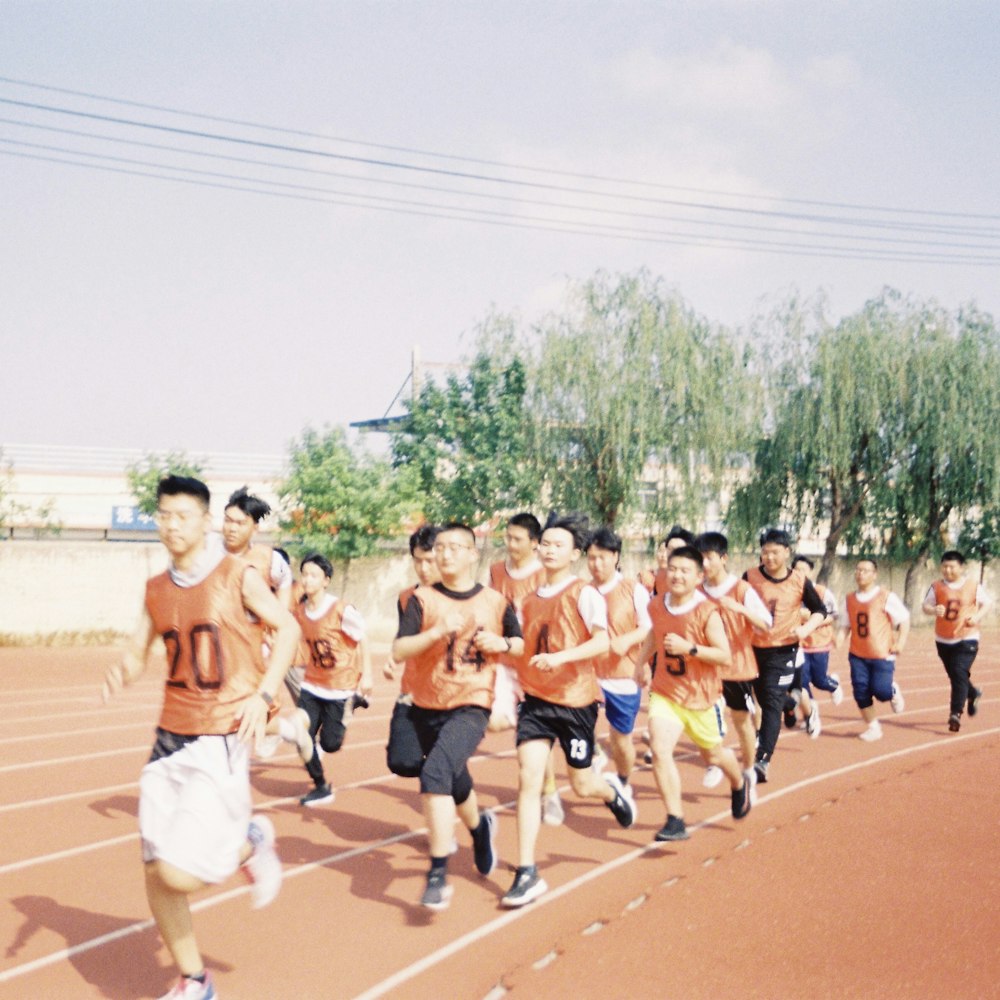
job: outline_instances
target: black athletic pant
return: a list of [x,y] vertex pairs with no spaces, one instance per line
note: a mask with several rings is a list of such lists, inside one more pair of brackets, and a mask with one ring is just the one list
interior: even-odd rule
[[319,698],[304,689],[300,691],[298,707],[305,710],[309,718],[309,731],[314,741],[314,754],[305,766],[316,787],[322,786],[326,781],[324,770],[317,747],[321,747],[324,753],[330,754],[339,750],[342,745],[346,731],[344,719],[346,699],[328,700]]
[[759,732],[759,742],[756,757],[758,761],[769,761],[774,752],[782,724],[782,714],[787,694],[791,688],[795,671],[794,666],[798,645],[790,645],[773,648],[754,648],[759,674],[753,683],[756,697],[761,709],[761,724]]
[[979,640],[966,640],[956,643],[936,643],[937,651],[947,673],[951,686],[950,714],[961,716],[965,710],[971,685],[971,669],[978,652]]

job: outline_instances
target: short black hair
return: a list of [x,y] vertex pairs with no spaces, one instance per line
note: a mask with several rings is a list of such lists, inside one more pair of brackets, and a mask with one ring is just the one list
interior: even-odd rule
[[226,509],[236,507],[258,524],[271,513],[271,506],[255,495],[249,493],[248,487],[244,486],[231,494],[226,503]]
[[800,563],[805,563],[811,571],[815,565],[813,560],[807,556],[802,554],[797,554],[792,561],[792,567]]
[[276,553],[282,558],[287,565],[291,565],[290,555],[284,548],[275,546],[272,550]]
[[675,523],[669,530],[661,544],[668,545],[673,539],[682,539],[685,545],[692,546],[696,537],[693,532]]
[[532,540],[537,542],[540,538],[542,532],[542,528],[538,518],[529,512],[522,512],[512,516],[507,522],[508,526],[520,527],[526,530]]
[[677,558],[685,558],[695,563],[702,568],[704,564],[702,554],[698,549],[690,545],[684,545],[676,548],[670,553],[670,560]]
[[429,524],[425,524],[411,534],[409,540],[409,548],[411,556],[415,555],[416,550],[429,551],[433,550],[434,545],[439,529],[436,525]]
[[768,544],[776,544],[791,549],[792,543],[789,533],[783,529],[777,528],[769,528],[762,532],[759,539],[759,544],[761,548]]
[[963,554],[957,550],[948,550],[942,554],[940,562],[953,561],[963,565],[965,564],[966,560]]
[[877,560],[873,557],[869,555],[861,555],[856,560],[856,565],[862,562],[867,562],[871,563],[876,572],[878,571],[878,564]]
[[437,533],[438,536],[446,532],[458,531],[467,533],[474,547],[476,547],[476,538],[475,533],[471,527],[464,523],[456,521],[451,521],[437,526]]
[[573,512],[561,514],[553,509],[549,514],[542,531],[543,533],[551,528],[558,528],[569,532],[572,536],[575,548],[582,550],[586,545],[589,534],[589,518],[585,514],[578,512]]
[[589,551],[591,547],[596,547],[611,552],[620,554],[622,550],[622,541],[619,535],[616,534],[610,526],[601,526],[594,531],[586,541],[585,551]]
[[158,502],[165,496],[187,495],[196,498],[201,504],[205,511],[210,508],[210,492],[207,486],[199,479],[187,476],[170,474],[164,477],[158,482],[156,497]]
[[728,540],[726,536],[720,532],[708,531],[697,536],[694,542],[694,546],[703,554],[711,552],[723,556],[728,555]]
[[332,579],[333,573],[333,569],[332,565],[328,559],[319,553],[310,553],[303,558],[300,564],[300,571],[308,564],[312,563],[318,566],[328,579]]

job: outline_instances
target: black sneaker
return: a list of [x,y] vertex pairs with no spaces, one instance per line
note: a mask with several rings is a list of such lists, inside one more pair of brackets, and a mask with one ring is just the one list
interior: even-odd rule
[[369,708],[369,701],[365,696],[359,693],[353,693],[351,700],[351,712],[355,711],[358,709],[365,709]]
[[508,908],[516,908],[527,904],[546,892],[548,887],[545,881],[539,875],[535,865],[516,868],[514,881],[512,887],[501,899],[501,905]]
[[613,774],[604,776],[607,783],[615,793],[615,797],[607,805],[621,827],[627,828],[634,824],[636,816],[636,809],[634,800],[627,795],[624,787],[618,776]]
[[968,701],[968,716],[973,717],[978,713],[978,705],[983,693],[981,689],[970,686]]
[[959,714],[950,714],[948,721],[948,727],[950,732],[957,732],[960,730],[961,718]]
[[490,875],[494,869],[497,861],[495,849],[496,825],[495,815],[491,810],[480,812],[480,823],[476,830],[472,832],[474,860],[477,871],[484,876]]
[[743,772],[743,783],[741,788],[731,791],[731,807],[732,815],[735,820],[743,819],[750,811],[752,804],[751,798],[752,778],[749,771]]
[[313,807],[332,802],[335,796],[333,791],[328,783],[323,784],[323,785],[316,787],[299,799],[300,805],[307,807]]
[[655,840],[660,842],[677,841],[689,839],[690,835],[682,818],[673,815],[669,815],[665,824],[655,835]]
[[795,728],[797,723],[796,710],[797,703],[792,697],[786,696],[783,709],[784,724],[786,728]]
[[427,876],[427,883],[420,902],[423,907],[436,911],[441,911],[448,907],[454,889],[447,882],[445,869],[432,869]]
[[757,783],[760,784],[767,783],[768,777],[769,761],[764,759],[755,761],[754,767],[757,777]]

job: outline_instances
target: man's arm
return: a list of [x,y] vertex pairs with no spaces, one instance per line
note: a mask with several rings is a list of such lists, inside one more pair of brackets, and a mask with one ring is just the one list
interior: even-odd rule
[[291,612],[281,604],[255,569],[248,567],[244,572],[242,582],[242,598],[244,606],[272,631],[271,649],[266,671],[258,686],[259,697],[255,696],[248,699],[238,713],[240,723],[238,738],[246,742],[263,737],[269,707],[295,657],[301,635],[301,629]]
[[102,700],[106,703],[124,687],[141,675],[147,666],[149,650],[156,636],[153,623],[144,605],[139,622],[118,663],[107,670],[101,692]]

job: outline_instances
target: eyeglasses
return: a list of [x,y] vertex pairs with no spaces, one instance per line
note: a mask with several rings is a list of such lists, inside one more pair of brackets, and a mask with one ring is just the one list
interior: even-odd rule
[[433,550],[436,553],[441,553],[446,552],[453,553],[462,550],[474,550],[474,546],[455,543],[435,543]]
[[193,521],[200,517],[204,516],[202,512],[188,511],[166,511],[158,509],[154,514],[154,519],[157,525],[168,525],[174,523],[184,525]]

